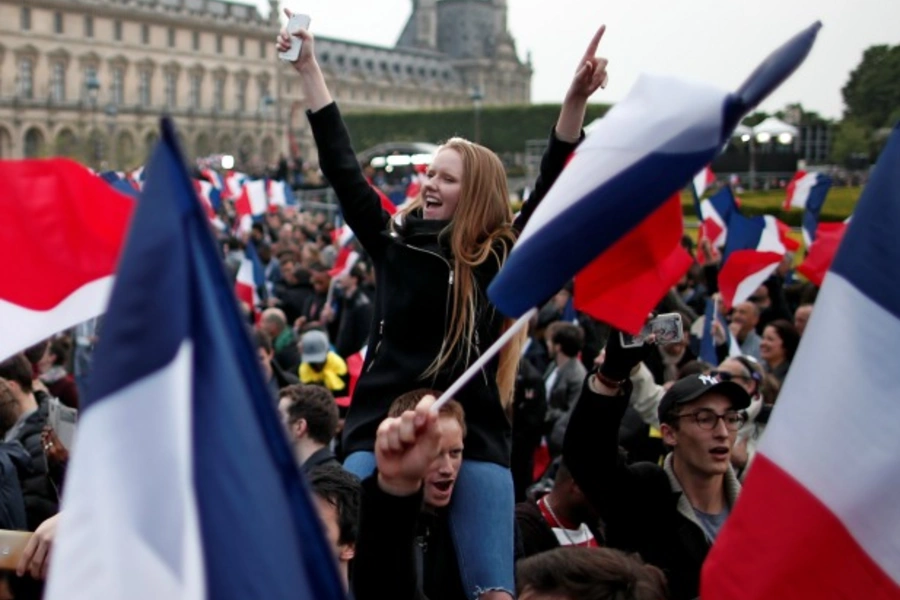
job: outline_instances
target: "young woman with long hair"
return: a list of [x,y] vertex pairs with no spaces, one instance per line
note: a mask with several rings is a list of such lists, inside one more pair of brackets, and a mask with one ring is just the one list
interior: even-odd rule
[[[594,56],[604,30],[602,26],[591,42],[568,91],[543,159],[534,191],[516,219],[511,211],[504,165],[491,150],[461,138],[451,138],[437,151],[417,199],[391,219],[364,176],[338,109],[329,92],[314,53],[314,39],[306,30],[295,34],[304,44],[295,63],[319,157],[320,167],[337,194],[345,220],[372,259],[376,273],[375,315],[363,372],[358,381],[344,431],[345,468],[365,478],[375,470],[373,447],[377,429],[395,398],[417,388],[447,389],[511,324],[490,303],[485,293],[536,205],[556,179],[580,139],[587,100],[606,80],[606,60]],[[465,443],[465,459],[456,482],[450,516],[462,581],[470,596],[484,598],[513,596],[513,485],[509,469],[511,427],[505,411],[511,399],[522,339],[508,346],[462,389],[455,399],[466,409],[468,433]],[[283,30],[276,41],[279,52],[290,48],[290,36]]]

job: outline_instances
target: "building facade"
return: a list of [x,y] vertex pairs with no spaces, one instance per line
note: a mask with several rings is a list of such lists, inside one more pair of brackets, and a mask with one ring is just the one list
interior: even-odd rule
[[[159,114],[173,115],[188,155],[233,154],[243,166],[259,162],[270,164],[289,151],[287,131],[293,133],[302,156],[312,153],[311,139],[301,109],[302,99],[291,69],[275,57],[274,38],[279,28],[277,0],[270,0],[270,18],[263,18],[254,6],[212,0],[0,0],[0,158],[69,156],[98,169],[127,169],[142,164],[157,135]],[[395,48],[386,48],[327,38],[317,38],[317,53],[330,88],[344,110],[448,108],[484,104],[529,103],[532,68],[517,58],[514,43],[506,29],[505,0],[414,0],[412,15]]]

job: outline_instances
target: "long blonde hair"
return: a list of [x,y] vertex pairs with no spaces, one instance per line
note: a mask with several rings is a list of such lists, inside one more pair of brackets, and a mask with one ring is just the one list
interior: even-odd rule
[[[459,357],[467,364],[471,363],[476,316],[474,269],[492,257],[501,266],[506,260],[508,252],[517,237],[512,227],[513,216],[510,204],[505,170],[500,158],[488,148],[461,138],[452,138],[442,145],[441,150],[454,150],[462,157],[463,170],[459,201],[449,229],[451,251],[455,260],[450,323],[439,354],[423,375],[427,377],[435,375],[451,361],[455,347],[465,346]],[[512,402],[518,362],[527,332],[523,331],[501,350],[496,380],[502,405],[505,409]],[[417,198],[401,211],[401,221],[407,214],[424,207],[424,185]],[[513,322],[507,318],[503,327],[504,332]]]

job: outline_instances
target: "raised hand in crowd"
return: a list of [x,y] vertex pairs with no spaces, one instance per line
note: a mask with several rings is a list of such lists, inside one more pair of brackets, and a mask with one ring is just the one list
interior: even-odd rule
[[[292,34],[301,39],[302,43],[301,51],[296,61],[291,63],[294,68],[301,76],[300,82],[308,108],[314,112],[330,104],[333,100],[325,82],[324,77],[317,62],[314,51],[314,37],[306,29]],[[278,52],[285,52],[291,48],[291,35],[286,29],[282,29],[276,40],[276,47]],[[294,13],[285,7],[284,12],[289,20]]]
[[608,79],[607,67],[608,63],[607,59],[595,56],[607,26],[602,25],[595,34],[580,61],[574,77],[566,94],[558,121],[556,125],[556,134],[563,141],[574,142],[579,139],[587,102],[591,95],[601,87],[606,87]]
[[436,399],[432,396],[425,396],[417,405],[414,411],[407,411],[399,417],[385,419],[378,428],[375,444],[375,455],[378,472],[379,487],[387,493],[398,496],[407,496],[415,493],[421,488],[424,477],[431,463],[440,454],[441,432],[440,416],[430,410]]
[[17,575],[21,577],[28,573],[35,579],[45,579],[47,575],[52,547],[61,513],[59,513],[41,523],[35,531],[26,546],[19,561],[16,571]]

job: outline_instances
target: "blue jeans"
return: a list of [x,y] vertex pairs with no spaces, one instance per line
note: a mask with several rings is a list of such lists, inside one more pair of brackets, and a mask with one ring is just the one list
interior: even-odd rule
[[[450,506],[450,529],[454,540],[461,579],[465,589],[473,599],[487,591],[505,591],[514,597],[514,488],[510,470],[494,463],[470,460],[463,460],[456,482]],[[369,477],[376,469],[374,452],[355,452],[346,458],[344,468],[362,478]]]

